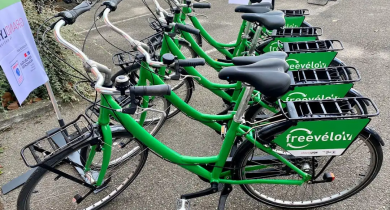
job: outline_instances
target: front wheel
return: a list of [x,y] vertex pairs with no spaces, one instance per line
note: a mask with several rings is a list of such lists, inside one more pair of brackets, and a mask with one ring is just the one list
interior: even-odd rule
[[[265,204],[280,208],[291,208],[302,209],[319,207],[335,203],[344,200],[357,193],[369,185],[375,178],[380,170],[383,159],[381,144],[368,133],[362,132],[358,137],[341,156],[334,156],[333,160],[330,160],[331,156],[315,157],[295,157],[280,147],[276,145],[274,151],[282,155],[300,169],[306,167],[307,173],[311,174],[315,173],[319,178],[315,180],[321,180],[323,175],[318,173],[325,167],[324,172],[332,172],[335,176],[335,180],[331,182],[313,184],[305,183],[301,186],[297,185],[265,184],[247,184],[241,185],[243,191],[256,200]],[[235,180],[264,179],[301,180],[300,176],[276,158],[255,147],[249,141],[245,141],[238,150],[234,168],[238,169],[235,175]],[[254,171],[245,169],[254,166],[265,167]],[[325,166],[329,160],[329,166]]]
[[[78,194],[82,196],[86,195],[91,189],[67,179],[40,167],[33,173],[24,185],[19,195],[17,203],[17,210],[24,210],[59,209],[99,209],[108,203],[121,193],[133,182],[140,172],[146,162],[148,151],[146,147],[136,139],[130,137],[128,133],[123,128],[113,132],[113,139],[122,139],[123,142],[127,142],[125,147],[127,152],[126,159],[117,162],[118,157],[123,157],[123,153],[115,152],[116,148],[112,147],[112,153],[110,163],[117,163],[108,168],[104,179],[107,183],[106,187],[91,193],[80,203],[76,205],[72,202],[73,197]],[[67,157],[74,153],[78,154],[84,148],[72,148],[73,150],[63,155],[56,157],[48,161],[47,165],[55,166],[56,169],[73,176],[79,179],[83,180],[73,166],[67,163]],[[97,177],[97,173],[99,172],[102,159],[103,151],[97,151],[91,169],[93,177]],[[83,147],[91,148],[90,144]]]

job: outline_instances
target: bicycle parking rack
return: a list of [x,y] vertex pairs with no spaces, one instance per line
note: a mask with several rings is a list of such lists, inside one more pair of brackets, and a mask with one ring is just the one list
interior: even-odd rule
[[[283,115],[287,118],[291,120],[307,120],[330,119],[339,119],[366,118],[375,116],[379,115],[379,110],[372,100],[368,98],[362,97],[352,97],[348,98],[329,99],[321,100],[294,101],[286,102],[279,100],[280,107]],[[287,113],[282,107],[281,103],[286,103],[287,107]],[[363,104],[369,105],[364,108],[360,105]],[[369,107],[371,109],[365,109]]]
[[317,84],[323,84],[346,83],[351,83],[356,82],[361,80],[361,76],[356,68],[348,66],[340,66],[338,67],[332,67],[316,69],[302,69],[295,71],[289,71],[287,72],[290,76],[292,82],[291,83],[292,86],[297,86]]
[[315,41],[295,42],[288,42],[280,43],[283,47],[283,49],[279,49],[287,53],[292,53],[313,52],[320,52],[339,51],[344,49],[344,48],[340,40],[316,40]]
[[281,11],[287,16],[305,16],[310,15],[310,13],[308,9],[299,9],[295,10],[279,10]]
[[276,29],[272,31],[272,33],[268,36],[275,37],[301,37],[316,36],[320,36],[324,33],[323,32],[322,28],[318,27],[300,27],[296,28],[288,28]]

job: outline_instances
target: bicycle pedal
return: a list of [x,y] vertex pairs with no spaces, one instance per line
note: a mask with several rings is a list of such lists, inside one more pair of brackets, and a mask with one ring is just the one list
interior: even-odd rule
[[331,182],[335,180],[335,175],[333,173],[329,172],[325,173],[324,172],[323,179],[324,180],[317,181],[315,180],[310,183],[314,184],[321,183]]
[[329,173],[324,173],[323,178],[324,181],[326,182],[330,182],[334,181],[335,177],[336,176],[332,173],[328,172]]
[[77,204],[82,203],[80,202],[84,199],[83,198],[81,195],[77,194],[73,197],[72,202],[72,203]]
[[185,199],[178,199],[177,204],[177,210],[190,210],[190,201]]

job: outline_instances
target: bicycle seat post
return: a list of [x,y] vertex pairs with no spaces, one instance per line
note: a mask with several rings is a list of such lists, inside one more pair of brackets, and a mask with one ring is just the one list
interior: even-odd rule
[[233,118],[235,122],[240,123],[242,122],[242,118],[244,115],[248,105],[248,103],[251,97],[251,95],[254,89],[255,88],[251,86],[247,86],[246,85],[244,94],[238,108],[236,113]]
[[260,38],[260,34],[262,30],[262,28],[259,24],[256,30],[255,34],[252,40],[250,48],[248,54],[250,57],[253,54],[256,48],[258,39]]

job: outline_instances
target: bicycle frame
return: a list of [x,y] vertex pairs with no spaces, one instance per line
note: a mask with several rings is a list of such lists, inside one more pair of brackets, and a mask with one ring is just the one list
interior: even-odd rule
[[[201,74],[193,67],[185,67],[186,72],[190,75],[194,76],[195,80],[204,87],[208,89],[216,95],[232,103],[236,103],[238,97],[241,90],[242,86],[241,82],[234,83],[230,84],[226,84],[214,83],[210,81]],[[176,56],[180,59],[184,59],[186,58],[182,53],[176,42],[168,35],[164,33],[163,37],[162,46],[160,54],[171,53]],[[205,60],[211,67],[216,68],[222,69],[223,66],[234,66],[230,63],[224,63],[215,61],[208,57],[206,53],[196,44],[193,47],[194,47],[195,51],[201,53],[205,55]],[[271,111],[276,113],[277,109],[274,108],[261,101],[260,96],[256,90],[257,97],[253,97],[249,104],[256,103],[260,104]],[[166,68],[162,66],[159,70],[159,75],[164,76]],[[231,89],[234,88],[234,93],[231,95],[220,89]],[[163,83],[155,83],[153,82],[158,81],[154,79],[149,79],[149,81],[154,83],[154,84],[165,84]],[[190,34],[184,32],[185,36],[188,36],[192,38]],[[146,72],[150,71],[144,68],[142,71],[142,65],[141,67],[141,72],[146,70]],[[146,83],[141,83],[142,85],[146,85]]]
[[[223,99],[232,103],[236,102],[239,93],[241,89],[241,82],[230,84],[222,84],[214,83],[210,81],[202,75],[193,67],[185,67],[186,72],[190,75],[194,76],[195,80],[215,94]],[[316,53],[294,53],[290,54],[287,60],[290,66],[290,70],[294,70],[294,62],[298,61],[302,61],[302,63],[310,63],[310,61],[315,61],[323,64],[322,68],[327,67],[337,54],[337,52],[318,52]],[[332,97],[344,97],[348,91],[352,88],[352,84],[346,85],[345,84],[337,85],[332,85],[336,88],[326,89],[313,85],[313,91],[309,91],[312,93],[325,94],[325,97],[331,96]],[[173,40],[168,34],[164,33],[163,35],[162,44],[160,55],[167,53],[171,53],[181,59],[185,59],[185,57],[180,50],[180,45],[178,44],[178,40]],[[188,32],[182,32],[183,37],[189,40],[191,45],[195,52],[205,59],[208,64],[215,69],[223,69],[220,64],[232,66],[234,64],[218,62],[212,59],[207,55]],[[255,91],[254,96],[256,95],[249,104],[258,103],[263,107],[274,113],[277,113],[277,109],[265,103],[261,100],[261,94]],[[162,78],[165,74],[166,67],[161,67],[158,72]],[[230,88],[234,88],[234,92],[231,96],[221,89],[228,89]],[[141,84],[146,85],[146,82]],[[305,94],[308,94],[307,89]],[[286,96],[281,98],[286,98],[288,94]],[[299,95],[295,95],[297,98]]]
[[[244,32],[248,26],[248,21],[243,20],[235,43],[227,43],[229,44],[217,42],[206,30],[199,21],[196,16],[188,16],[190,20],[194,27],[200,30],[200,34],[208,43],[225,56],[230,59],[237,56],[242,56],[242,54],[248,46],[252,45],[248,40],[249,37],[243,36]],[[305,19],[305,16],[296,16],[294,17],[285,17],[286,23],[286,27],[299,27]],[[286,42],[303,41],[311,41],[316,39],[316,37],[284,37],[282,38],[275,38],[271,44],[278,41]],[[184,7],[181,13],[176,13],[175,16],[174,21],[179,23],[186,24],[185,22],[187,15],[191,13],[192,9],[189,7]],[[191,39],[193,39],[192,37],[184,36],[186,40],[191,42],[191,46],[193,46]],[[231,52],[225,48],[233,48],[235,51]],[[265,32],[267,32],[266,28],[261,29]],[[254,31],[251,29],[252,33]]]
[[[270,148],[263,145],[258,142],[249,134],[245,135],[245,138],[252,142],[255,146],[273,156],[289,167],[301,176],[301,180],[262,179],[242,180],[231,180],[231,171],[222,171],[227,159],[236,136],[243,136],[245,133],[241,124],[233,120],[235,112],[227,115],[208,115],[200,113],[183,102],[180,103],[180,99],[173,93],[167,98],[180,104],[185,107],[186,113],[193,116],[198,115],[203,119],[209,120],[226,119],[230,119],[230,126],[223,142],[219,154],[215,156],[199,157],[188,156],[182,155],[171,149],[151,135],[129,115],[121,113],[113,113],[113,111],[101,107],[98,123],[101,129],[104,143],[102,148],[103,154],[103,161],[96,185],[99,186],[103,184],[104,177],[110,160],[112,144],[112,134],[109,126],[110,116],[115,118],[136,138],[152,150],[166,159],[197,175],[206,179],[211,182],[231,184],[251,184],[255,183],[264,184],[275,184],[300,185],[311,179],[311,175],[304,172],[287,160],[278,154]],[[119,109],[122,107],[109,95],[102,94],[101,106],[108,106],[114,109]],[[85,171],[88,172],[96,151],[96,146],[93,146],[85,166]],[[219,129],[222,127],[219,124],[214,122],[208,123],[203,123],[215,129]],[[267,167],[265,166],[251,166],[244,170],[250,171]],[[211,172],[199,164],[213,164],[214,166]],[[243,100],[244,93],[246,88],[241,92],[239,98]]]

